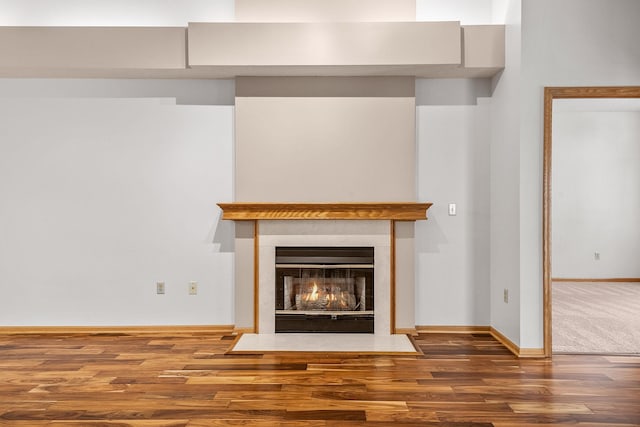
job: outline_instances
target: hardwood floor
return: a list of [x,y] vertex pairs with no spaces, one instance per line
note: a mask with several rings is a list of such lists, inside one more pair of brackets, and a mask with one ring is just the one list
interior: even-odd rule
[[465,334],[430,334],[417,336],[416,341],[424,352],[423,356],[371,356],[316,354],[224,355],[234,337],[223,333],[167,336],[106,334],[61,336],[43,335],[0,335],[0,426],[189,426],[193,427],[247,425],[254,426],[494,426],[498,427],[539,425],[640,426],[640,357],[556,355],[552,360],[517,359],[490,336]]

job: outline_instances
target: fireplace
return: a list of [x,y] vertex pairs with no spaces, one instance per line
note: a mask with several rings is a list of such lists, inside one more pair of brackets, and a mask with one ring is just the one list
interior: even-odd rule
[[275,247],[276,272],[275,279],[275,332],[323,332],[374,333],[374,247]]
[[[375,308],[373,316],[368,313],[336,313],[346,319],[348,314],[373,317],[373,334],[380,336],[413,330],[415,323],[414,316],[414,270],[413,221],[426,219],[426,212],[431,203],[402,202],[340,203],[297,203],[238,202],[218,204],[223,210],[223,219],[236,220],[235,321],[236,330],[268,335],[276,333],[276,281],[276,248],[307,247],[323,248],[332,247],[373,248],[374,268],[371,275],[371,292],[365,291],[365,295],[375,296]],[[313,313],[320,316],[330,316],[335,313]],[[303,313],[292,313],[302,319]],[[284,310],[284,300],[280,309]]]

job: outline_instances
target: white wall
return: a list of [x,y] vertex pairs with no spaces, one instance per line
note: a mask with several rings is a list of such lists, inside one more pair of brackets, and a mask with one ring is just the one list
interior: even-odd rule
[[636,23],[640,13],[640,2],[636,0],[565,0],[561,2],[550,0],[522,0],[522,75],[520,149],[519,157],[520,251],[520,347],[541,349],[543,341],[542,272],[542,168],[543,86],[622,85],[640,85],[640,26]]
[[[487,101],[479,100],[478,105],[448,106],[419,106],[417,110],[418,176],[418,199],[435,203],[428,211],[429,220],[416,222],[417,277],[416,290],[416,325],[490,325],[489,250],[489,176],[490,108]],[[457,216],[448,216],[448,203],[457,203]]]
[[493,19],[492,12],[492,0],[416,0],[416,21],[460,21],[462,25],[476,25],[491,24]]
[[392,22],[400,22],[413,21],[415,17],[415,0],[235,0],[236,20],[240,22],[377,22],[381,21]]
[[72,0],[0,0],[0,25],[9,26],[179,26],[186,27],[188,22],[199,22],[234,21],[234,0]]
[[[553,122],[552,209],[552,274],[554,278],[597,278],[640,277],[640,220],[640,170],[637,166],[640,162],[640,112],[554,112]],[[600,253],[600,260],[595,259],[594,252]]]
[[[30,98],[0,98],[0,290],[0,325],[144,325],[233,324],[233,226],[220,221],[216,202],[232,200],[233,130],[233,106],[176,106],[172,99],[39,98],[32,93]],[[188,296],[188,282],[194,280],[199,284],[198,296]],[[166,282],[166,295],[155,295],[156,281]]]

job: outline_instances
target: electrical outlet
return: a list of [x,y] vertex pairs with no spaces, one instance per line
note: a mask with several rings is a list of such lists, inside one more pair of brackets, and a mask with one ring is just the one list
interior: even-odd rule
[[165,294],[165,283],[163,282],[156,282],[156,290],[157,294]]
[[509,301],[509,294],[508,289],[505,288],[503,293],[503,297],[504,303],[508,303]]
[[196,281],[193,281],[189,282],[189,294],[192,295],[197,295],[197,289],[198,285]]
[[600,260],[600,253],[598,252],[594,252],[594,259],[596,260]]

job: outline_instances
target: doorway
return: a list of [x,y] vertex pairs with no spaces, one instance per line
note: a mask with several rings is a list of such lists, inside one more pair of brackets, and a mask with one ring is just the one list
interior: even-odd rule
[[[544,114],[544,134],[543,209],[543,261],[544,333],[544,350],[547,357],[551,356],[553,349],[553,307],[552,302],[554,295],[554,279],[568,279],[564,285],[560,286],[566,290],[569,282],[576,282],[571,286],[586,286],[588,281],[595,277],[559,277],[555,273],[554,266],[558,267],[558,273],[567,274],[560,271],[565,268],[566,263],[560,268],[552,254],[555,246],[557,253],[561,252],[552,240],[552,223],[554,219],[558,222],[557,226],[562,226],[561,222],[552,210],[552,196],[553,164],[552,158],[554,154],[553,145],[553,133],[552,123],[559,118],[554,116],[554,100],[605,99],[621,99],[640,98],[640,87],[560,87],[554,88],[546,87],[545,91]],[[598,200],[583,200],[581,209],[596,211]],[[597,249],[592,253],[596,260],[600,255]],[[577,155],[584,156],[585,152],[578,148]],[[600,289],[592,286],[591,291]],[[560,182],[558,182],[558,189],[560,192]],[[640,288],[640,283],[635,284]],[[611,219],[615,222],[615,216]],[[556,296],[563,296],[556,293]],[[559,108],[557,104],[555,108]]]

